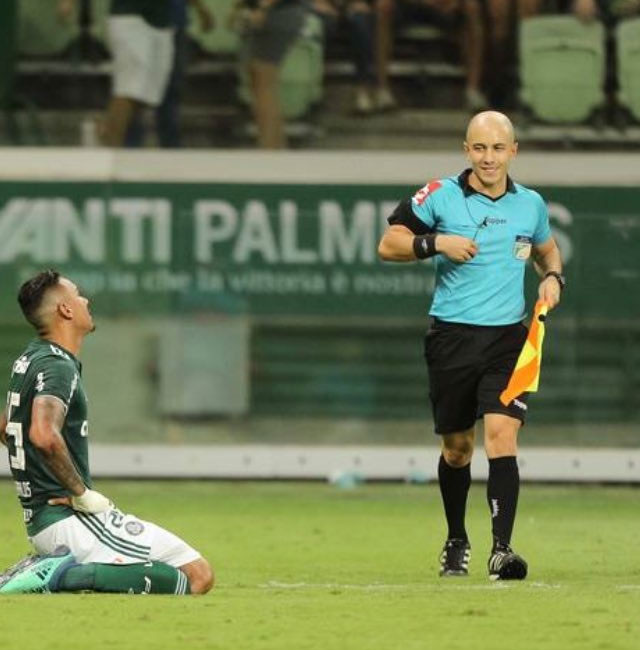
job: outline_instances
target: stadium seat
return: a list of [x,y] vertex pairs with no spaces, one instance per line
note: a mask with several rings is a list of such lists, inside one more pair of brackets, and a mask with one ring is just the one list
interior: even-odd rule
[[[288,53],[282,64],[280,74],[280,99],[285,119],[294,119],[304,116],[322,98],[323,88],[323,27],[321,19],[314,14],[310,14],[300,37]],[[239,83],[238,94],[241,100],[247,104],[251,104],[251,97],[246,66],[241,59],[239,74]]]
[[628,109],[634,118],[640,122],[640,17],[621,22],[617,27],[616,32],[617,54],[618,100],[621,105]]
[[575,123],[584,121],[599,107],[604,104],[605,52],[605,33],[603,25],[598,22],[585,23],[571,16],[541,16],[522,20],[520,30],[520,96],[522,103],[532,111],[534,117],[542,121],[560,123]]
[[68,22],[60,20],[57,13],[57,2],[37,0],[20,0],[18,40],[18,47],[20,54],[28,56],[53,56],[60,55],[79,34],[79,29],[77,19]]
[[215,27],[209,32],[201,32],[196,21],[192,19],[189,28],[189,33],[192,39],[207,53],[213,55],[225,55],[234,54],[238,51],[240,43],[238,33],[232,29],[229,24],[230,15],[236,0],[203,0],[206,5],[208,5],[215,18]]

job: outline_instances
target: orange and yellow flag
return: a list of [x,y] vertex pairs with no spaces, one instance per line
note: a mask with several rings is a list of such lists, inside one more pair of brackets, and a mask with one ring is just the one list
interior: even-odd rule
[[500,396],[501,403],[506,406],[515,398],[523,392],[534,392],[538,390],[540,372],[542,356],[542,347],[545,331],[545,321],[548,308],[546,303],[538,301],[535,306],[531,324],[528,335],[507,386]]

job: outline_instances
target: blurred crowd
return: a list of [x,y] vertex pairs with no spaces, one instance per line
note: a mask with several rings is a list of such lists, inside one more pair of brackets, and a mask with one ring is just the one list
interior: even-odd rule
[[447,31],[459,44],[465,69],[465,101],[467,110],[477,111],[491,107],[501,109],[510,108],[512,83],[509,72],[517,53],[517,27],[520,20],[542,14],[572,14],[584,22],[600,20],[611,26],[618,19],[640,14],[640,0],[314,0],[313,10],[323,17],[327,26],[326,33],[330,35],[337,20],[341,17],[349,25],[352,36],[354,65],[356,73],[355,110],[362,113],[393,108],[397,104],[390,82],[389,67],[393,57],[394,36],[402,26],[414,24],[434,24]]
[[[144,108],[154,109],[158,143],[166,148],[181,146],[179,110],[187,65],[187,26],[191,13],[202,32],[221,28],[234,30],[240,35],[259,147],[276,149],[286,147],[284,120],[278,89],[280,70],[287,53],[306,28],[310,16],[321,23],[327,50],[336,33],[348,34],[349,56],[353,65],[353,112],[363,115],[399,108],[390,72],[399,33],[418,24],[436,26],[454,45],[464,69],[464,104],[471,113],[487,108],[511,109],[514,101],[514,62],[517,58],[518,24],[522,19],[545,14],[571,14],[584,22],[602,21],[608,27],[623,19],[640,14],[640,0],[236,0],[231,13],[216,25],[216,3],[208,0],[111,0],[108,31],[113,67],[112,93],[100,131],[103,144],[115,147],[141,145],[144,135],[140,114]],[[61,20],[76,20],[78,0],[57,0]]]

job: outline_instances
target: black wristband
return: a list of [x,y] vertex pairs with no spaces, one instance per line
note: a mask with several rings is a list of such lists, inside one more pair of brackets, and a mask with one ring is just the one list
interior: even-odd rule
[[550,277],[554,277],[558,283],[561,291],[563,291],[566,285],[566,281],[563,275],[557,272],[553,271],[548,271],[550,272],[545,273],[544,279]]
[[437,254],[435,243],[436,234],[427,234],[414,237],[413,242],[413,250],[417,259],[427,259]]

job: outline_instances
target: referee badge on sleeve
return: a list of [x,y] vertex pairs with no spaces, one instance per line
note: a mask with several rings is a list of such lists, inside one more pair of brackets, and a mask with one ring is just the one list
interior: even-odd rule
[[531,254],[532,244],[532,237],[523,235],[516,236],[513,252],[515,258],[519,260],[528,260]]

